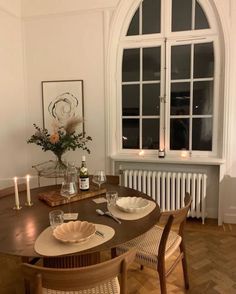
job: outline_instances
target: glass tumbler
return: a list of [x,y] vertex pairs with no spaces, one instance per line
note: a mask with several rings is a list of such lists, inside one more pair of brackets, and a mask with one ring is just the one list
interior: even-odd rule
[[116,202],[118,198],[118,193],[115,191],[107,191],[106,193],[107,207],[109,211],[109,208],[116,205]]
[[61,225],[64,221],[64,212],[61,210],[53,210],[49,212],[49,217],[50,227],[51,225],[52,229],[54,229],[59,225]]

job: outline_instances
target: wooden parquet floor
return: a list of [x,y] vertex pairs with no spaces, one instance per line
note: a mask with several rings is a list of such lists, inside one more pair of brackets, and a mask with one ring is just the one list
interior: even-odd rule
[[[201,225],[201,221],[195,220],[188,220],[186,227],[186,243],[188,263],[190,283],[190,288],[187,292],[184,288],[184,286],[181,263],[167,279],[167,289],[169,294],[180,294],[184,293],[199,294],[236,294],[236,225],[228,225],[218,226],[216,220],[207,220],[205,225]],[[138,265],[134,264],[130,269],[128,278],[129,290],[129,294],[149,294],[160,293],[158,276],[156,272],[147,268],[141,271]]]
[[[216,220],[206,220],[206,224],[202,225],[200,220],[188,220],[186,227],[186,242],[190,282],[190,290],[185,292],[181,265],[178,265],[172,274],[167,278],[167,284],[168,294],[180,294],[184,293],[195,294],[236,294],[236,225],[230,225],[218,226]],[[20,258],[8,257],[0,255],[0,294],[23,294],[23,285],[22,278],[20,274]],[[146,268],[142,271],[137,264],[133,264],[129,270],[128,275],[128,294],[156,294],[160,292],[157,272]]]

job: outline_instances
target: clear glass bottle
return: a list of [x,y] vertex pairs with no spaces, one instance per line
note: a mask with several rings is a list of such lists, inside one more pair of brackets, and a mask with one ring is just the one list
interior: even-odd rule
[[89,177],[88,170],[86,164],[86,160],[85,156],[82,156],[82,163],[80,168],[79,177],[79,187],[81,191],[88,191],[89,189]]
[[77,184],[78,184],[78,171],[76,167],[74,162],[70,162],[69,164],[68,162],[67,172],[66,170],[67,174],[67,181],[74,182]]

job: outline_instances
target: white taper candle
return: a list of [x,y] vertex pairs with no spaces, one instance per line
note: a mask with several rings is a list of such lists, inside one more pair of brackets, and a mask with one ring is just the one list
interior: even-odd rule
[[28,174],[26,177],[26,181],[27,195],[27,204],[31,204],[31,200],[30,187],[30,177]]
[[17,181],[17,177],[14,177],[14,181],[15,195],[15,204],[16,208],[19,208],[20,205],[19,200],[18,188]]

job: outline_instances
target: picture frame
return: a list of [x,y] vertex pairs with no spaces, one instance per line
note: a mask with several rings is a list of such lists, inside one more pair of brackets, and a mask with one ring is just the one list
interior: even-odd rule
[[[43,121],[43,127],[49,130],[53,128],[53,122],[57,122],[58,125],[61,126],[65,125],[66,121],[71,118],[74,117],[84,118],[84,99],[83,80],[55,80],[51,81],[41,81],[42,93]],[[84,133],[84,121],[79,126],[78,131]]]

